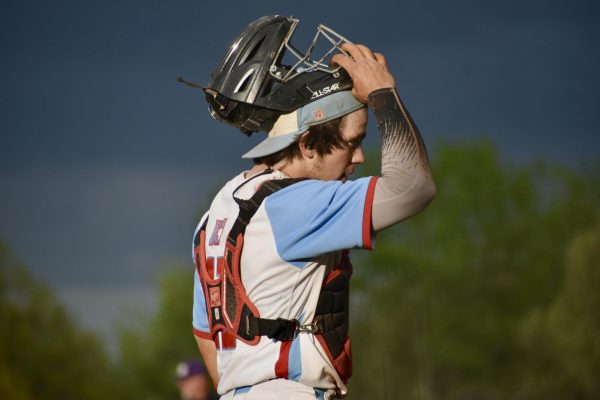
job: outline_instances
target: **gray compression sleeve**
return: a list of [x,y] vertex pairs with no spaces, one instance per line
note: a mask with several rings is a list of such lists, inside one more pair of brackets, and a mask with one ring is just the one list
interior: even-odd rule
[[432,177],[425,145],[419,132],[401,101],[395,89],[388,88],[375,91],[369,95],[369,104],[375,115],[382,142],[382,156],[381,169],[382,177],[377,181],[374,194],[372,214],[372,223],[374,231],[379,231],[414,215],[423,210],[435,196],[436,189]]

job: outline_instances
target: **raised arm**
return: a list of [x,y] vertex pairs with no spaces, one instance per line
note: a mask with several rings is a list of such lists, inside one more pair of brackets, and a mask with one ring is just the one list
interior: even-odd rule
[[341,54],[334,56],[333,61],[347,70],[354,82],[353,94],[358,100],[369,104],[375,114],[382,141],[382,178],[377,181],[373,203],[372,218],[373,228],[378,231],[397,223],[422,211],[434,197],[436,192],[424,143],[419,132],[400,99],[395,88],[395,80],[388,70],[384,56],[373,52],[365,46],[344,43],[343,47],[352,57]]

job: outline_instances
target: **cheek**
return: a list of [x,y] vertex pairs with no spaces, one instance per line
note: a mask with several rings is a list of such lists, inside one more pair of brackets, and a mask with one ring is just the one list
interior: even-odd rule
[[345,151],[340,154],[338,158],[338,163],[343,165],[344,168],[351,164],[352,158],[352,153],[347,151]]

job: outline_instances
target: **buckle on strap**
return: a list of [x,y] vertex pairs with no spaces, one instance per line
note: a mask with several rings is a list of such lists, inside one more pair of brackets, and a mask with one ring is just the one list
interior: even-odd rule
[[247,322],[247,332],[255,335],[263,335],[271,339],[278,341],[286,341],[293,340],[298,333],[303,333],[322,334],[331,331],[335,328],[332,314],[317,315],[310,324],[301,325],[297,319],[283,319],[285,318],[270,319],[256,318],[257,324],[255,325]]
[[310,324],[302,325],[297,328],[298,332],[305,332],[315,334],[321,334],[333,330],[334,326],[333,325],[333,319],[331,314],[324,314],[322,315],[317,315],[314,319]]

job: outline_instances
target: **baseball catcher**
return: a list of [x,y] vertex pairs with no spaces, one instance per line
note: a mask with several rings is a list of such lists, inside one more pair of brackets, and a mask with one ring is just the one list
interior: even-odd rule
[[[326,26],[320,26],[307,52],[300,52],[290,41],[299,21],[285,16],[267,16],[254,21],[236,38],[204,89],[212,116],[247,133],[266,132],[268,137],[242,156],[254,162],[250,168],[226,182],[199,223],[194,236],[193,256],[196,266],[193,315],[193,331],[210,374],[223,399],[330,399],[345,396],[352,371],[350,340],[348,336],[349,282],[352,272],[349,249],[373,249],[376,233],[422,211],[436,194],[422,137],[401,101],[383,55],[349,41]],[[361,145],[366,133],[368,107],[373,112],[381,138],[381,175],[350,180],[355,168],[366,160]],[[324,54],[312,54],[320,40],[329,45]]]

